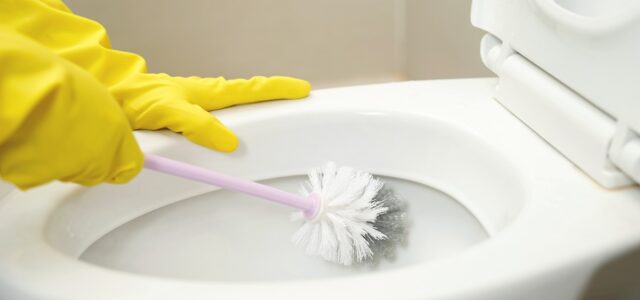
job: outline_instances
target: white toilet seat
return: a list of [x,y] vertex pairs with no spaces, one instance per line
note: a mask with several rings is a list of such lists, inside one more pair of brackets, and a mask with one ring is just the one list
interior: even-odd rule
[[[280,282],[196,282],[139,275],[102,268],[75,259],[97,238],[118,226],[146,212],[170,203],[149,201],[123,202],[105,191],[112,187],[98,187],[92,190],[106,198],[83,198],[84,189],[65,184],[53,184],[24,193],[15,192],[0,200],[0,298],[17,299],[140,299],[282,298],[330,299],[334,298],[375,299],[403,298],[412,299],[439,298],[506,299],[536,298],[553,290],[554,299],[574,299],[594,270],[613,256],[622,253],[640,242],[640,187],[612,191],[602,189],[492,99],[495,79],[458,80],[407,82],[315,91],[310,100],[274,102],[235,108],[215,114],[243,137],[252,136],[270,127],[241,127],[247,123],[301,116],[358,114],[364,116],[399,116],[406,119],[408,128],[421,118],[449,124],[442,128],[442,139],[451,138],[451,143],[470,141],[461,148],[486,143],[498,152],[476,153],[485,159],[474,165],[466,157],[459,157],[460,165],[450,167],[451,177],[461,170],[497,176],[503,183],[488,177],[484,184],[480,179],[464,183],[466,192],[487,193],[470,202],[464,192],[457,195],[455,184],[435,178],[421,178],[422,174],[394,174],[393,166],[382,164],[374,172],[428,182],[458,199],[474,213],[493,237],[457,255],[399,269],[350,277]],[[215,160],[216,168],[257,179],[300,173],[305,163],[289,156],[257,170],[251,162],[253,141],[244,141],[247,146],[229,160]],[[201,155],[223,157],[193,146],[189,152],[180,152],[188,143],[171,133],[142,133],[137,136],[144,149],[188,161],[198,161]],[[177,181],[195,188],[179,189],[172,201],[199,194],[212,188]],[[154,179],[153,175],[146,174],[136,181],[139,186],[148,186]],[[486,187],[488,181],[502,186],[500,197],[491,197],[491,193],[498,190]],[[132,187],[117,196],[124,197],[136,191]],[[169,193],[158,186],[156,191],[148,190],[144,193]],[[417,143],[424,143],[430,136],[415,137]],[[489,161],[496,155],[508,163]],[[457,140],[457,130],[467,135]],[[92,216],[86,206],[99,213]],[[485,151],[482,147],[471,150],[479,152]],[[261,141],[267,146],[274,141]]]

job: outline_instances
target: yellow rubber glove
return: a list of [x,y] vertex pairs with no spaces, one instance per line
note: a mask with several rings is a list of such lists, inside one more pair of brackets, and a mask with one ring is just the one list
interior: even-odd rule
[[134,177],[140,171],[143,157],[125,117],[117,103],[104,86],[90,74],[26,37],[0,25],[0,177],[24,189],[56,179],[90,185],[104,182],[123,183]]
[[224,78],[172,77],[165,74],[147,74],[144,60],[140,56],[122,51],[112,50],[105,30],[99,23],[73,14],[60,0],[2,0],[0,4],[0,21],[25,35],[30,37],[65,58],[91,73],[107,87],[121,105],[132,127],[136,129],[153,129],[168,128],[173,131],[181,133],[195,143],[221,151],[233,151],[237,145],[236,136],[206,111],[242,104],[275,99],[293,99],[305,97],[309,94],[310,86],[306,81],[288,77],[255,77],[249,80],[225,80]]
[[255,77],[249,80],[240,79],[227,81],[223,78],[171,77],[165,74],[140,74],[133,79],[112,87],[111,91],[121,102],[126,115],[134,128],[149,129],[168,128],[175,132],[179,132],[194,143],[217,150],[227,152],[235,150],[238,144],[236,136],[207,111],[214,110],[238,104],[242,104],[272,99],[297,98],[308,96],[309,90],[309,84],[304,81],[292,78],[282,77]]

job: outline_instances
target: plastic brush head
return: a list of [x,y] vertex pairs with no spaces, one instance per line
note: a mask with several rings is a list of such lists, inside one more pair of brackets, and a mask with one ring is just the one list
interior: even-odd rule
[[[383,188],[383,182],[370,174],[350,167],[337,167],[335,163],[330,162],[322,167],[310,170],[308,180],[303,188],[302,192],[306,197],[313,193],[319,195],[322,208],[315,218],[306,221],[293,237],[294,244],[304,249],[307,254],[320,256],[329,261],[345,265],[370,261],[377,261],[383,257],[393,257],[395,253],[395,247],[405,240],[406,206],[391,190]],[[304,219],[302,212],[294,214],[294,219]]]

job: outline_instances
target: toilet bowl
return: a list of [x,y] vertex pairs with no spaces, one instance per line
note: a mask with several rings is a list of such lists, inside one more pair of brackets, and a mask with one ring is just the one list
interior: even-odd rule
[[0,200],[0,299],[474,299],[577,299],[598,267],[640,245],[640,187],[605,189],[492,98],[497,79],[477,79],[406,82],[317,90],[307,100],[271,102],[232,108],[215,114],[241,137],[241,147],[232,154],[217,153],[194,145],[170,132],[136,132],[143,150],[296,191],[306,170],[329,160],[367,170],[384,178],[409,203],[410,230],[407,245],[400,245],[395,259],[370,266],[349,267],[337,266],[303,254],[288,241],[298,224],[288,221],[290,209],[193,182],[145,171],[129,184],[86,188],[71,184],[54,183],[27,192],[13,191]]

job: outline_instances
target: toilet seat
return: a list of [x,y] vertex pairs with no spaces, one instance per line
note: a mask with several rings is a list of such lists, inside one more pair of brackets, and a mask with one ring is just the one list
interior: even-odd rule
[[500,78],[495,98],[510,111],[591,177],[608,189],[640,184],[640,106],[637,82],[640,77],[640,45],[637,38],[640,32],[640,2],[623,0],[609,1],[589,1],[546,0],[514,1],[507,6],[502,0],[473,0],[470,23],[486,32],[481,44],[481,56],[484,64]]
[[[35,189],[27,193],[13,192],[0,201],[0,298],[17,299],[140,299],[282,298],[329,299],[339,297],[378,299],[401,298],[457,298],[492,299],[539,298],[552,292],[554,299],[574,299],[596,269],[612,257],[640,244],[640,190],[637,186],[616,190],[603,189],[491,98],[496,79],[468,79],[393,83],[315,91],[310,100],[274,102],[229,109],[216,115],[233,129],[252,123],[266,124],[296,116],[356,115],[395,120],[406,119],[410,126],[415,118],[452,125],[441,129],[446,133],[464,132],[465,146],[486,144],[498,155],[507,163],[497,169],[476,170],[483,165],[462,164],[441,172],[484,172],[506,180],[503,189],[509,193],[477,204],[445,183],[429,177],[430,183],[456,197],[475,214],[493,237],[463,252],[448,257],[403,268],[357,276],[280,282],[198,282],[146,276],[106,269],[75,259],[95,240],[112,228],[148,211],[211,189],[207,187],[183,190],[183,194],[161,203],[131,202],[83,202],[83,189],[74,185],[57,183]],[[174,134],[141,132],[136,135],[144,150],[196,162],[203,155],[213,155],[208,150],[192,147]],[[222,169],[236,167],[237,174],[259,179],[302,172],[293,161],[270,172],[217,159],[216,166]],[[77,214],[88,207],[93,211],[116,211],[97,227],[99,215]],[[419,174],[393,174],[393,168],[382,166],[373,172],[422,180]],[[465,191],[482,191],[482,182],[479,176],[477,181],[466,182]],[[101,186],[94,193],[108,199],[113,187]],[[249,146],[235,155],[243,159],[254,154]],[[139,185],[149,184],[150,174],[141,174]],[[429,135],[411,141],[417,144],[429,143]],[[238,133],[242,138],[256,134],[242,130]],[[131,188],[128,193],[153,193]]]

